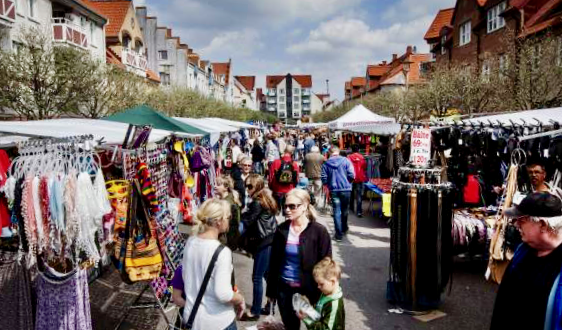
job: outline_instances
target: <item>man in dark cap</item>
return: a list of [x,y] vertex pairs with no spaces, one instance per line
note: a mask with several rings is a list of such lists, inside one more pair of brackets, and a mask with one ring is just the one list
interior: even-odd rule
[[547,192],[534,192],[523,199],[519,205],[505,210],[504,214],[511,219],[521,233],[523,243],[518,247],[512,260],[503,278],[497,295],[490,329],[561,329],[562,319],[562,287],[559,283],[562,266],[562,201],[557,197]]

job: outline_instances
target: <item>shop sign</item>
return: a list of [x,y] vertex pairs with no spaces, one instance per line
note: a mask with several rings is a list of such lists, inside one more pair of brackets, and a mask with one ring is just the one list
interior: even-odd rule
[[414,166],[418,166],[423,167],[427,166],[431,156],[431,129],[414,129],[412,133],[411,143],[411,147],[410,160]]

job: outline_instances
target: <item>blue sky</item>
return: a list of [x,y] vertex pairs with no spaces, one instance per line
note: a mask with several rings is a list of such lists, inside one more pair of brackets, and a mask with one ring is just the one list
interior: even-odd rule
[[179,37],[205,59],[218,62],[233,59],[233,75],[256,75],[258,87],[264,87],[266,74],[311,74],[313,78],[313,91],[319,93],[326,92],[326,79],[329,79],[332,98],[342,99],[345,80],[352,76],[364,76],[366,64],[375,64],[383,60],[390,60],[393,53],[402,54],[408,45],[417,46],[418,52],[428,52],[423,36],[439,9],[453,7],[456,0],[155,0],[134,0],[135,5],[146,5],[150,16],[158,16],[158,25],[172,28],[174,35]]

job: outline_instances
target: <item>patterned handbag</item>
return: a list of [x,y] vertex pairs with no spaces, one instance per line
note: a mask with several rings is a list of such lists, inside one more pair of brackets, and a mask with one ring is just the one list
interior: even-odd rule
[[134,186],[133,191],[130,195],[129,214],[127,226],[127,230],[125,264],[125,271],[126,275],[131,282],[150,280],[157,278],[161,271],[163,264],[163,260],[158,245],[157,237],[154,234],[154,228],[151,228],[151,223],[148,210],[141,196],[141,190],[138,180],[134,180]]

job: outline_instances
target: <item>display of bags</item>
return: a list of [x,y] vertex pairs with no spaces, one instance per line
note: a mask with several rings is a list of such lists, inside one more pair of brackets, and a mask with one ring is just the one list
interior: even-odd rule
[[125,274],[129,281],[133,282],[154,279],[158,277],[162,268],[163,260],[158,245],[158,241],[154,234],[155,230],[151,226],[149,213],[143,201],[139,184],[137,180],[134,180],[134,185],[130,200],[129,214],[126,233],[126,251],[124,263]]

